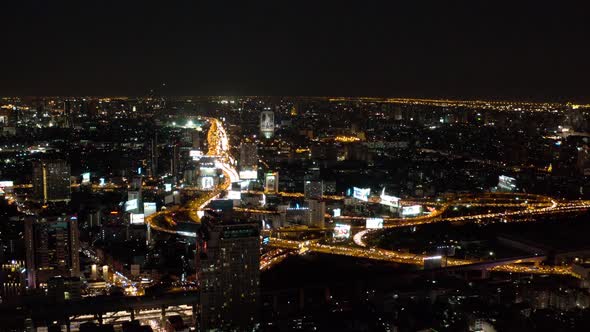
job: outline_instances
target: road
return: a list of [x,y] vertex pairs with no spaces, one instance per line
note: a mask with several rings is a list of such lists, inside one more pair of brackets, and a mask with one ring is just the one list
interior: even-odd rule
[[[445,221],[448,222],[468,222],[481,223],[493,221],[510,222],[529,221],[536,217],[580,212],[590,210],[590,201],[559,201],[549,197],[533,194],[490,193],[479,195],[461,195],[446,202],[427,200],[402,200],[403,205],[418,204],[437,207],[430,214],[409,218],[384,217],[385,228],[404,227]],[[367,248],[363,238],[374,230],[363,229],[353,237],[353,245],[323,244],[316,241],[294,241],[271,237],[269,246],[279,249],[262,257],[260,269],[266,269],[284,259],[295,251],[300,253],[311,252],[351,256],[423,266],[425,256],[376,248]],[[223,182],[213,190],[190,202],[184,207],[171,209],[154,214],[145,219],[153,228],[160,231],[175,233],[174,212],[186,211],[193,222],[200,222],[200,211],[223,191],[228,189],[232,182],[240,180],[233,165],[234,161],[229,152],[229,142],[222,123],[214,118],[206,118],[211,124],[207,137],[209,148],[207,155],[217,159],[216,165],[223,173]],[[521,273],[571,274],[571,270],[567,267],[529,266],[510,264],[503,264],[491,268],[491,270]],[[511,211],[478,214],[450,217],[442,216],[452,206],[507,208]],[[482,261],[447,258],[447,266],[455,266],[475,264]],[[367,216],[343,216],[334,219],[341,221],[364,220]],[[240,209],[244,212],[255,213],[277,213],[261,209]],[[301,197],[303,193],[279,193],[288,197]],[[342,196],[326,196],[327,199],[342,199]],[[318,229],[308,229],[313,232]]]

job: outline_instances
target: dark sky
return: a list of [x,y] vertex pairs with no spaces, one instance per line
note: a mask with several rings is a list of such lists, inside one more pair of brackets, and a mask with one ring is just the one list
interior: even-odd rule
[[342,95],[528,99],[589,101],[590,97],[590,19],[588,5],[568,5],[566,1],[533,1],[515,0],[505,3],[485,0],[455,1],[386,0],[353,2],[320,0],[229,1],[219,0],[203,1],[173,0],[151,1],[119,0],[83,0],[67,2],[46,0],[8,0],[0,2],[0,95],[84,95],[128,94],[141,95],[165,82],[165,94],[216,95],[247,94],[274,95]]

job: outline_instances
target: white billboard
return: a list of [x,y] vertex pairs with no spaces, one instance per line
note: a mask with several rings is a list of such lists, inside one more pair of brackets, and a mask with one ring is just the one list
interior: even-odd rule
[[336,224],[334,228],[333,237],[337,239],[346,239],[350,238],[350,232],[351,226],[347,224]]
[[130,223],[133,224],[142,224],[144,223],[145,215],[143,214],[137,214],[131,213],[130,216]]
[[353,197],[362,201],[363,201],[367,202],[370,194],[370,188],[363,188],[353,187]]
[[241,192],[237,190],[232,190],[228,191],[227,199],[236,200],[240,200],[241,198]]
[[164,184],[165,188],[165,192],[169,192],[172,191],[172,184],[168,183],[166,183]]
[[333,210],[333,217],[340,217],[341,215],[341,210],[340,208],[336,208],[334,209]]
[[514,191],[517,189],[516,186],[516,179],[512,177],[501,175],[500,174],[498,181],[498,187],[503,190],[510,191]]
[[422,211],[422,206],[420,205],[413,205],[411,206],[406,206],[402,207],[402,216],[412,216],[419,215]]
[[203,156],[203,152],[200,150],[190,150],[189,152],[189,156],[192,157],[193,160],[198,160]]
[[367,218],[366,221],[366,228],[369,229],[379,229],[383,228],[384,221],[383,218]]
[[201,177],[201,189],[206,190],[212,189],[214,186],[214,178],[212,177]]
[[0,181],[0,188],[13,187],[14,185],[13,181]]
[[130,200],[125,202],[125,211],[127,211],[136,210],[138,207],[138,199],[132,199]]
[[143,203],[144,213],[145,217],[149,216],[157,212],[156,202],[145,202]]
[[82,173],[82,183],[85,184],[90,182],[90,173],[88,172],[84,173]]
[[383,188],[383,190],[380,196],[380,204],[388,206],[397,207],[399,207],[399,204],[400,198],[393,196],[385,194],[385,188]]
[[239,172],[239,176],[241,180],[250,180],[257,179],[258,172],[255,170],[242,170]]

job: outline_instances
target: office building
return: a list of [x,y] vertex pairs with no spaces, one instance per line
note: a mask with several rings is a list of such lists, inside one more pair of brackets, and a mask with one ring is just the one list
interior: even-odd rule
[[70,183],[70,166],[65,160],[45,160],[43,161],[35,162],[33,165],[33,194],[35,199],[40,202],[45,203],[50,202],[69,201],[71,192]]
[[25,238],[27,283],[29,288],[46,287],[48,280],[54,276],[69,276],[76,277],[80,275],[79,251],[79,238],[77,218],[73,217],[62,216],[50,218],[39,218],[28,216],[25,219]]
[[251,329],[257,321],[257,317],[259,297],[260,231],[258,223],[244,222],[225,222],[215,221],[210,218],[204,218],[199,237],[197,261],[197,278],[200,285],[201,311],[201,330],[242,330]]
[[304,182],[304,194],[306,199],[310,199],[315,200],[322,199],[324,189],[323,182],[320,180],[308,180]]
[[240,157],[239,161],[240,171],[256,170],[258,165],[258,156],[257,147],[256,143],[250,142],[245,142],[240,145]]
[[306,201],[310,212],[310,226],[322,228],[324,227],[325,219],[325,215],[326,211],[325,202],[313,199],[311,199]]

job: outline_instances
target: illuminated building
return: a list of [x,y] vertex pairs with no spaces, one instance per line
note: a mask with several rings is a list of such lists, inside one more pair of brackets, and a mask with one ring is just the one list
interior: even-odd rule
[[320,199],[322,198],[324,189],[323,182],[319,180],[309,180],[304,182],[304,194],[306,199],[311,199],[315,200]]
[[23,294],[25,289],[26,270],[24,262],[22,261],[11,260],[11,261],[2,264],[0,272],[0,298],[4,300],[19,296]]
[[239,163],[240,171],[248,171],[252,170],[256,171],[258,166],[258,155],[256,143],[249,142],[245,142],[240,145],[240,156]]
[[55,276],[48,280],[47,294],[53,301],[57,302],[72,301],[79,300],[82,298],[81,294],[82,282],[79,277],[71,277]]
[[260,115],[260,131],[263,136],[268,139],[273,137],[274,133],[274,113],[271,111],[263,111]]
[[244,330],[255,325],[257,318],[259,296],[260,240],[260,231],[258,223],[240,222],[217,222],[210,219],[204,221],[200,232],[199,239],[197,262],[197,278],[200,285],[201,311],[201,329],[205,331],[214,329],[223,330]]
[[41,286],[46,286],[49,278],[60,275],[76,277],[80,275],[79,248],[78,221],[76,217],[68,217],[62,216],[58,217],[37,219],[29,216],[25,218],[25,231],[26,265],[28,283],[28,287],[33,288]]
[[322,228],[324,227],[326,209],[325,202],[316,200],[315,199],[311,199],[306,201],[310,211],[311,226]]
[[46,161],[35,162],[33,165],[33,188],[34,198],[40,202],[44,203],[62,201],[69,201],[71,192],[70,185],[70,166],[66,161],[60,160],[55,160],[51,161],[45,160]]

